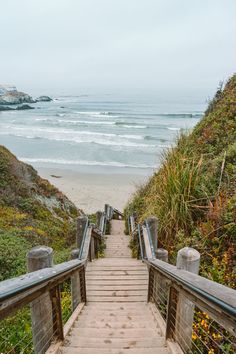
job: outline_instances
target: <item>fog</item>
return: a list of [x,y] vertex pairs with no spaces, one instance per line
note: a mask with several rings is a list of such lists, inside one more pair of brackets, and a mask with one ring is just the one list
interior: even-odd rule
[[235,42],[236,26],[235,16],[236,10],[236,0],[202,0],[196,1],[180,0],[14,0],[1,1],[0,16],[0,29],[1,33],[0,48],[0,84],[14,84],[20,89],[28,92],[68,94],[97,93],[125,93],[159,94],[172,96],[179,95],[192,95],[207,96],[213,93],[220,80],[225,80],[235,72],[236,48]]

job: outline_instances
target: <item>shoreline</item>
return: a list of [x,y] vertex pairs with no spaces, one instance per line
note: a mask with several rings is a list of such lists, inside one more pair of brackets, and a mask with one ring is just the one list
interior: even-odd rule
[[41,177],[46,179],[62,192],[80,209],[89,214],[94,213],[98,210],[104,210],[104,204],[107,203],[122,211],[130,198],[137,188],[139,186],[149,179],[150,173],[147,174],[147,171],[138,171],[135,173],[129,169],[125,170],[117,169],[92,168],[90,172],[90,168],[71,169],[51,166],[50,167],[34,166]]

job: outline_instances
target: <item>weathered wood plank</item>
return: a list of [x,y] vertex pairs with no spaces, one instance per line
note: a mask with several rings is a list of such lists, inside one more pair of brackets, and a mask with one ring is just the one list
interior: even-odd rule
[[[100,309],[100,307],[99,306],[93,307],[93,314],[100,317],[101,318],[105,316],[111,317],[118,316],[126,316],[127,318],[130,316],[144,316],[144,307],[137,306],[136,308],[127,308],[120,306],[116,310],[113,305],[112,303],[110,306],[112,308],[108,310]],[[83,310],[83,315],[90,315],[91,307],[89,306]],[[150,317],[152,317],[152,315],[147,308],[147,312],[145,315],[147,314]],[[123,308],[123,310],[120,309]]]
[[[165,346],[165,342],[164,338],[141,338],[141,339],[134,337],[135,338],[129,337],[131,338],[110,338],[112,339],[104,338],[89,338],[89,347],[92,348],[140,348],[161,347]],[[88,346],[88,339],[86,338],[71,335],[68,340],[68,346],[73,347],[78,347],[83,348]]]
[[143,233],[143,237],[145,246],[146,254],[146,255],[148,259],[152,259],[153,258],[152,255],[152,251],[150,245],[148,234],[147,230],[145,226],[142,227]]
[[86,285],[93,285],[97,284],[97,285],[101,284],[106,285],[113,285],[111,284],[118,285],[136,285],[140,284],[143,285],[148,285],[148,280],[146,279],[136,279],[138,280],[132,279],[134,280],[127,279],[123,280],[117,279],[109,280],[109,279],[105,281],[104,279],[91,279],[93,280],[88,280],[86,281]]
[[89,295],[87,297],[87,301],[90,302],[145,302],[147,301],[147,297],[145,296],[126,296],[128,297],[123,296],[111,297],[106,296],[102,297]]
[[[167,279],[172,277],[176,278],[176,281],[184,285],[186,284],[186,288],[191,292],[195,293],[198,290],[209,295],[214,299],[214,298],[221,301],[226,304],[230,305],[235,308],[236,313],[236,291],[230,288],[223,285],[207,279],[196,274],[194,274],[184,270],[178,269],[174,266],[165,262],[156,259],[151,261],[150,263],[157,267],[159,271],[166,275]],[[188,284],[192,285],[197,290],[189,289],[187,285]]]
[[70,334],[74,336],[85,337],[90,338],[94,337],[95,338],[102,338],[106,337],[111,338],[139,338],[146,337],[146,338],[151,336],[160,337],[160,333],[161,332],[156,329],[139,329],[127,328],[124,330],[120,329],[118,330],[110,329],[90,328],[84,327],[86,328],[74,328],[72,329]]
[[95,312],[94,310],[94,314],[93,316],[89,313],[81,313],[79,320],[80,323],[84,323],[84,327],[86,327],[87,320],[88,321],[99,321],[107,323],[116,322],[127,322],[131,321],[135,322],[140,323],[143,321],[148,321],[153,324],[154,322],[154,318],[152,314],[148,312],[149,313],[137,314],[133,314],[133,315],[126,313],[122,315],[123,314],[116,314],[112,312],[109,314],[103,314],[102,316],[100,312]]
[[147,279],[147,275],[146,274],[142,275],[131,275],[127,274],[121,275],[94,275],[93,273],[91,274],[86,273],[86,279],[89,280],[101,280],[105,281],[110,280],[138,280]]
[[102,290],[100,291],[108,290],[112,291],[117,290],[145,290],[147,293],[147,284],[141,285],[143,284],[135,285],[121,285],[123,286],[117,285],[104,285],[98,284],[100,285],[87,285],[87,287],[86,287],[88,292],[95,290]]
[[109,321],[105,322],[100,320],[86,320],[86,322],[77,321],[74,323],[74,327],[83,328],[86,326],[86,328],[101,328],[122,329],[127,329],[134,328],[139,329],[146,328],[150,329],[152,326],[156,327],[156,323],[146,319],[139,322],[130,320],[130,321],[125,320],[123,321]]
[[116,221],[114,224],[112,220],[112,232],[116,232],[116,236],[108,236],[106,245],[107,247],[105,254],[111,258],[99,259],[88,265],[86,272],[87,300],[87,304],[75,323],[73,328],[66,340],[64,345],[61,349],[60,353],[71,354],[79,353],[86,354],[169,354],[169,352],[165,347],[165,340],[161,332],[147,303],[148,273],[146,265],[137,260],[130,258],[130,250],[128,247],[129,237],[123,235],[124,222]]
[[89,296],[97,296],[101,297],[102,296],[111,296],[115,297],[120,296],[146,296],[147,294],[147,290],[116,290],[112,289],[114,290],[90,290],[89,292]]
[[[92,354],[169,354],[169,352],[167,348],[139,348],[131,349],[133,348],[125,349],[122,347],[114,349],[97,348],[93,348]],[[76,348],[63,348],[62,353],[63,354],[78,354],[78,349]],[[91,354],[91,348],[80,348],[79,354]]]
[[49,290],[61,283],[66,279],[73,275],[75,272],[84,267],[84,262],[77,259],[56,265],[54,267],[41,269],[37,271],[25,274],[25,275],[14,278],[0,282],[0,319],[4,318],[10,313],[11,313],[33,301],[48,290]]
[[122,270],[104,271],[98,271],[94,270],[96,271],[86,271],[86,273],[87,277],[91,275],[94,276],[116,276],[133,276],[133,275],[137,276],[141,276],[148,277],[148,273],[146,270],[140,271],[130,271]]

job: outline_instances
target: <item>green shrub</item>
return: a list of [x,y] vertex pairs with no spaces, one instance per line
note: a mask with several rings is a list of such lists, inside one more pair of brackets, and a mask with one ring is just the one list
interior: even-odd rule
[[10,278],[18,276],[26,272],[26,253],[31,247],[30,243],[23,238],[18,232],[9,232],[0,230],[0,245],[1,243],[0,252],[0,281]]

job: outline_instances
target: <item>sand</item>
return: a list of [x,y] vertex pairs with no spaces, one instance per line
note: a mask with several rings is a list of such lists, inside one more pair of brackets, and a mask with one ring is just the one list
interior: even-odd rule
[[66,195],[75,205],[86,213],[93,213],[99,210],[104,210],[104,204],[107,203],[122,211],[131,196],[140,185],[148,179],[147,172],[143,172],[136,174],[125,171],[125,173],[121,173],[113,169],[105,170],[94,169],[90,171],[79,171],[66,169],[42,167],[36,167],[40,176],[47,179]]

